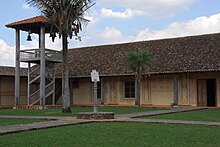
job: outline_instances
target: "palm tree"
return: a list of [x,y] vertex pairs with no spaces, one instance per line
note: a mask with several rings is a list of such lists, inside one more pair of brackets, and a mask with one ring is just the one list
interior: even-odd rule
[[151,65],[152,61],[152,57],[149,51],[147,50],[139,50],[137,51],[132,51],[128,52],[126,60],[127,63],[129,68],[135,72],[135,105],[140,106],[140,92],[141,80],[142,72]]
[[90,0],[26,0],[26,2],[30,5],[35,7],[39,9],[43,15],[47,18],[49,23],[51,24],[50,33],[50,37],[52,37],[53,42],[57,34],[58,34],[60,39],[62,37],[63,59],[63,69],[62,84],[63,88],[62,89],[63,107],[62,112],[66,113],[70,113],[71,112],[70,103],[69,84],[68,65],[67,66],[68,58],[68,36],[71,40],[73,36],[77,37],[79,32],[82,31],[82,25],[88,24],[88,20],[84,18],[84,15],[90,7],[94,5],[94,3]]

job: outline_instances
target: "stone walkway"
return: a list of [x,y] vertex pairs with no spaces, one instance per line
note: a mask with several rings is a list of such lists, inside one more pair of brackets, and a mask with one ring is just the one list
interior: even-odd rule
[[152,123],[167,124],[184,124],[193,125],[197,125],[212,126],[220,126],[220,122],[212,122],[198,121],[194,121],[178,120],[165,120],[149,119],[131,119],[127,122],[131,122],[146,123]]
[[136,118],[146,116],[152,116],[164,114],[168,114],[180,112],[185,112],[189,111],[202,110],[206,108],[170,108],[172,109],[164,110],[158,110],[154,111],[140,112],[136,113],[124,114],[115,115],[116,118],[124,117],[125,118]]
[[76,120],[57,120],[45,122],[39,122],[28,124],[22,124],[6,126],[0,126],[0,135],[6,134],[19,132],[26,131],[41,129],[43,129],[57,127],[70,125],[83,124],[88,123],[93,121],[87,120],[80,120],[74,119]]
[[75,117],[66,117],[52,116],[0,116],[0,120],[1,118],[10,119],[37,119],[42,120],[40,119],[45,120],[71,120],[77,118]]
[[197,125],[216,126],[220,126],[220,122],[214,122],[194,121],[174,120],[163,120],[143,119],[138,118],[136,117],[149,116],[164,114],[167,114],[181,112],[192,111],[199,110],[203,110],[200,108],[186,108],[188,109],[180,108],[172,108],[174,109],[165,110],[161,110],[144,112],[125,114],[115,115],[115,119],[103,120],[88,120],[76,119],[76,117],[57,117],[37,116],[0,116],[0,118],[16,118],[33,119],[37,119],[50,120],[46,122],[39,122],[28,124],[22,124],[6,126],[0,126],[0,135],[19,132],[24,131],[50,128],[63,126],[72,125],[82,124],[96,122],[128,122],[147,123],[151,123],[172,124],[184,124]]

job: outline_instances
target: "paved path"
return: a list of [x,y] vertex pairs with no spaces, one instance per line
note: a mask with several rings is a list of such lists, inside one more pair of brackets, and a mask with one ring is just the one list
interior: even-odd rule
[[152,123],[167,124],[182,124],[197,125],[212,126],[220,126],[220,122],[212,122],[198,121],[194,121],[178,120],[161,120],[157,119],[159,120],[155,119],[131,119],[127,121],[125,119],[124,122],[131,122],[146,123]]
[[14,118],[15,119],[35,119],[50,120],[71,120],[77,118],[75,117],[66,117],[52,116],[0,116],[0,120],[2,118],[6,118],[10,119]]
[[123,114],[115,115],[116,118],[124,117],[125,118],[136,118],[146,116],[152,116],[164,114],[168,114],[180,112],[185,112],[189,111],[202,110],[206,108],[171,108],[173,109],[164,110],[160,110],[152,111],[142,112],[127,114]]
[[48,128],[72,125],[82,124],[96,122],[128,122],[147,123],[151,123],[172,124],[186,124],[197,125],[216,126],[220,126],[220,122],[212,122],[194,121],[174,120],[163,120],[145,119],[141,119],[136,117],[149,116],[157,115],[173,113],[191,111],[197,110],[201,110],[201,108],[189,108],[185,109],[181,108],[173,108],[175,109],[153,111],[143,112],[128,114],[123,114],[117,115],[116,114],[115,119],[105,120],[84,120],[76,119],[76,117],[57,117],[37,116],[0,116],[0,118],[14,118],[35,119],[40,119],[49,120],[51,121],[43,122],[39,122],[28,124],[22,124],[6,126],[0,126],[0,135],[24,131],[40,129],[44,129]]
[[24,131],[40,129],[50,128],[64,126],[71,125],[82,124],[91,122],[93,121],[87,120],[80,120],[74,119],[76,120],[57,120],[46,122],[40,122],[28,124],[11,125],[9,126],[0,126],[0,135],[6,134],[19,132]]

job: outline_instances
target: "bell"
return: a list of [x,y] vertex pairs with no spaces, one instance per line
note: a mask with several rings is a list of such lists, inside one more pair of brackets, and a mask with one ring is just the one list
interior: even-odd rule
[[27,40],[28,41],[32,41],[31,35],[29,34],[28,33]]
[[55,32],[51,32],[49,37],[57,37]]
[[49,37],[51,37],[53,42],[54,42],[56,35],[56,33],[52,32],[51,32]]

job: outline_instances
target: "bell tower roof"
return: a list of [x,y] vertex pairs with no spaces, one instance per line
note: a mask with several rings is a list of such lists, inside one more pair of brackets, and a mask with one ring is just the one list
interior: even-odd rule
[[10,28],[17,29],[28,32],[31,31],[31,33],[34,33],[39,34],[40,32],[40,27],[43,25],[45,25],[45,31],[47,34],[50,30],[50,23],[49,23],[47,18],[43,16],[37,16],[35,17],[26,19],[14,22],[6,25],[6,27]]

